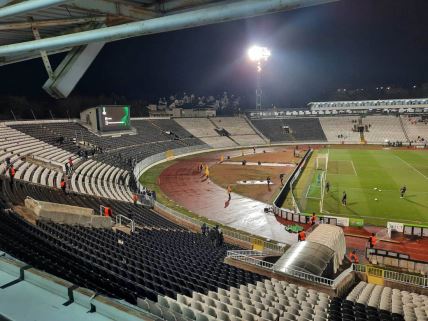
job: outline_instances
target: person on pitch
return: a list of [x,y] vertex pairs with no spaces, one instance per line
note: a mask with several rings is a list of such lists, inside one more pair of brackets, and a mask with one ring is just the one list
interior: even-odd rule
[[404,196],[407,190],[406,186],[404,185],[405,186],[401,187],[400,192],[400,198],[404,198]]
[[347,195],[345,191],[344,190],[342,197],[342,205],[345,206],[347,205]]

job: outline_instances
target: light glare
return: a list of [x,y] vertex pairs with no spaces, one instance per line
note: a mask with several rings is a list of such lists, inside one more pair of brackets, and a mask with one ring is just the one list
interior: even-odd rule
[[269,49],[265,47],[256,46],[252,46],[248,51],[248,56],[250,60],[255,61],[263,61],[261,60],[268,61],[266,60],[270,57],[271,53]]

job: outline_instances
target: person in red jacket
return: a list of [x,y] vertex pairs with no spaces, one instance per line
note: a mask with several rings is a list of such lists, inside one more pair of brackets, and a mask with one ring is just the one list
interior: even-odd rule
[[104,208],[104,213],[103,213],[105,217],[111,217],[112,213],[112,211],[110,207],[106,206]]
[[349,255],[349,259],[352,263],[359,264],[359,260],[358,255],[357,255],[355,250],[353,250]]
[[16,173],[16,171],[13,164],[11,164],[9,168],[10,184],[11,188],[13,188],[14,181],[14,177]]
[[66,191],[67,184],[65,180],[63,179],[65,178],[62,178],[60,183],[60,187],[64,194],[67,194]]
[[137,205],[138,197],[138,195],[137,194],[133,194],[132,197],[132,198],[134,205]]
[[303,230],[299,232],[298,235],[298,241],[305,241],[306,239],[306,234],[304,230]]
[[317,218],[315,214],[315,212],[313,212],[311,218],[310,217],[310,222],[311,226],[315,225],[316,224],[316,220]]
[[369,237],[369,244],[370,248],[372,248],[376,245],[377,241],[377,239],[375,235],[375,233],[371,233],[373,234]]

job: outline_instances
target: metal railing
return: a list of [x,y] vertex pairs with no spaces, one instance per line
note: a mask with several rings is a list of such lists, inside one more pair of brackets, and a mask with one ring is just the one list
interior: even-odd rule
[[265,256],[270,255],[270,253],[253,250],[228,250],[227,252],[227,256],[237,255],[256,256]]
[[388,270],[375,267],[358,264],[352,264],[353,271],[371,274],[378,277],[382,277],[385,280],[396,282],[409,285],[425,288],[428,288],[428,279],[427,277],[409,274]]
[[135,232],[135,224],[134,220],[131,219],[125,216],[120,214],[120,215],[115,216],[116,222],[116,224],[121,225],[127,226],[126,224],[122,224],[122,220],[123,221],[127,222],[131,229],[131,232]]
[[332,287],[334,284],[334,280],[320,276],[319,276],[309,273],[297,270],[288,267],[284,273],[291,276],[310,282],[316,283],[329,286]]
[[428,278],[420,276],[402,273],[388,270],[384,270],[384,279],[401,283],[405,284],[412,285],[424,288],[428,288]]
[[[242,251],[227,251],[227,257],[233,259],[257,266],[267,269],[272,270],[274,265],[273,263],[254,258],[254,256],[262,256],[267,255],[260,252],[252,254],[248,253],[239,253]],[[249,251],[252,252],[258,252],[256,251]]]
[[[352,267],[345,270],[335,279],[331,279],[302,271],[293,269],[288,267],[285,271],[275,271],[275,273],[280,273],[300,279],[306,281],[323,285],[328,286],[332,288],[336,288],[352,271]],[[261,257],[269,254],[265,252],[246,250],[231,250],[227,252],[227,258],[233,259],[270,270],[274,272],[274,263],[269,262],[258,259],[257,257]]]

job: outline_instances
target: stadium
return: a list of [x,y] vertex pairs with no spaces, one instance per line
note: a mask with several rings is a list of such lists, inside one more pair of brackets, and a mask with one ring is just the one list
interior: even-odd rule
[[[302,108],[266,108],[262,102],[262,69],[276,53],[264,47],[251,47],[248,51],[249,64],[256,69],[255,107],[244,108],[236,97],[225,93],[217,97],[196,97],[192,94],[175,95],[147,105],[144,117],[131,102],[101,102],[81,108],[77,115],[36,117],[36,108],[27,120],[13,107],[0,123],[0,321],[73,320],[222,321],[428,320],[428,97],[397,98],[309,101]],[[49,77],[42,90],[53,99],[71,100],[70,95],[104,45],[112,41],[298,9],[327,7],[332,0],[248,1],[154,1],[79,1],[31,0],[0,2],[0,66],[41,58]],[[59,52],[65,58],[53,69],[49,60]],[[240,111],[226,115],[227,108]]]

